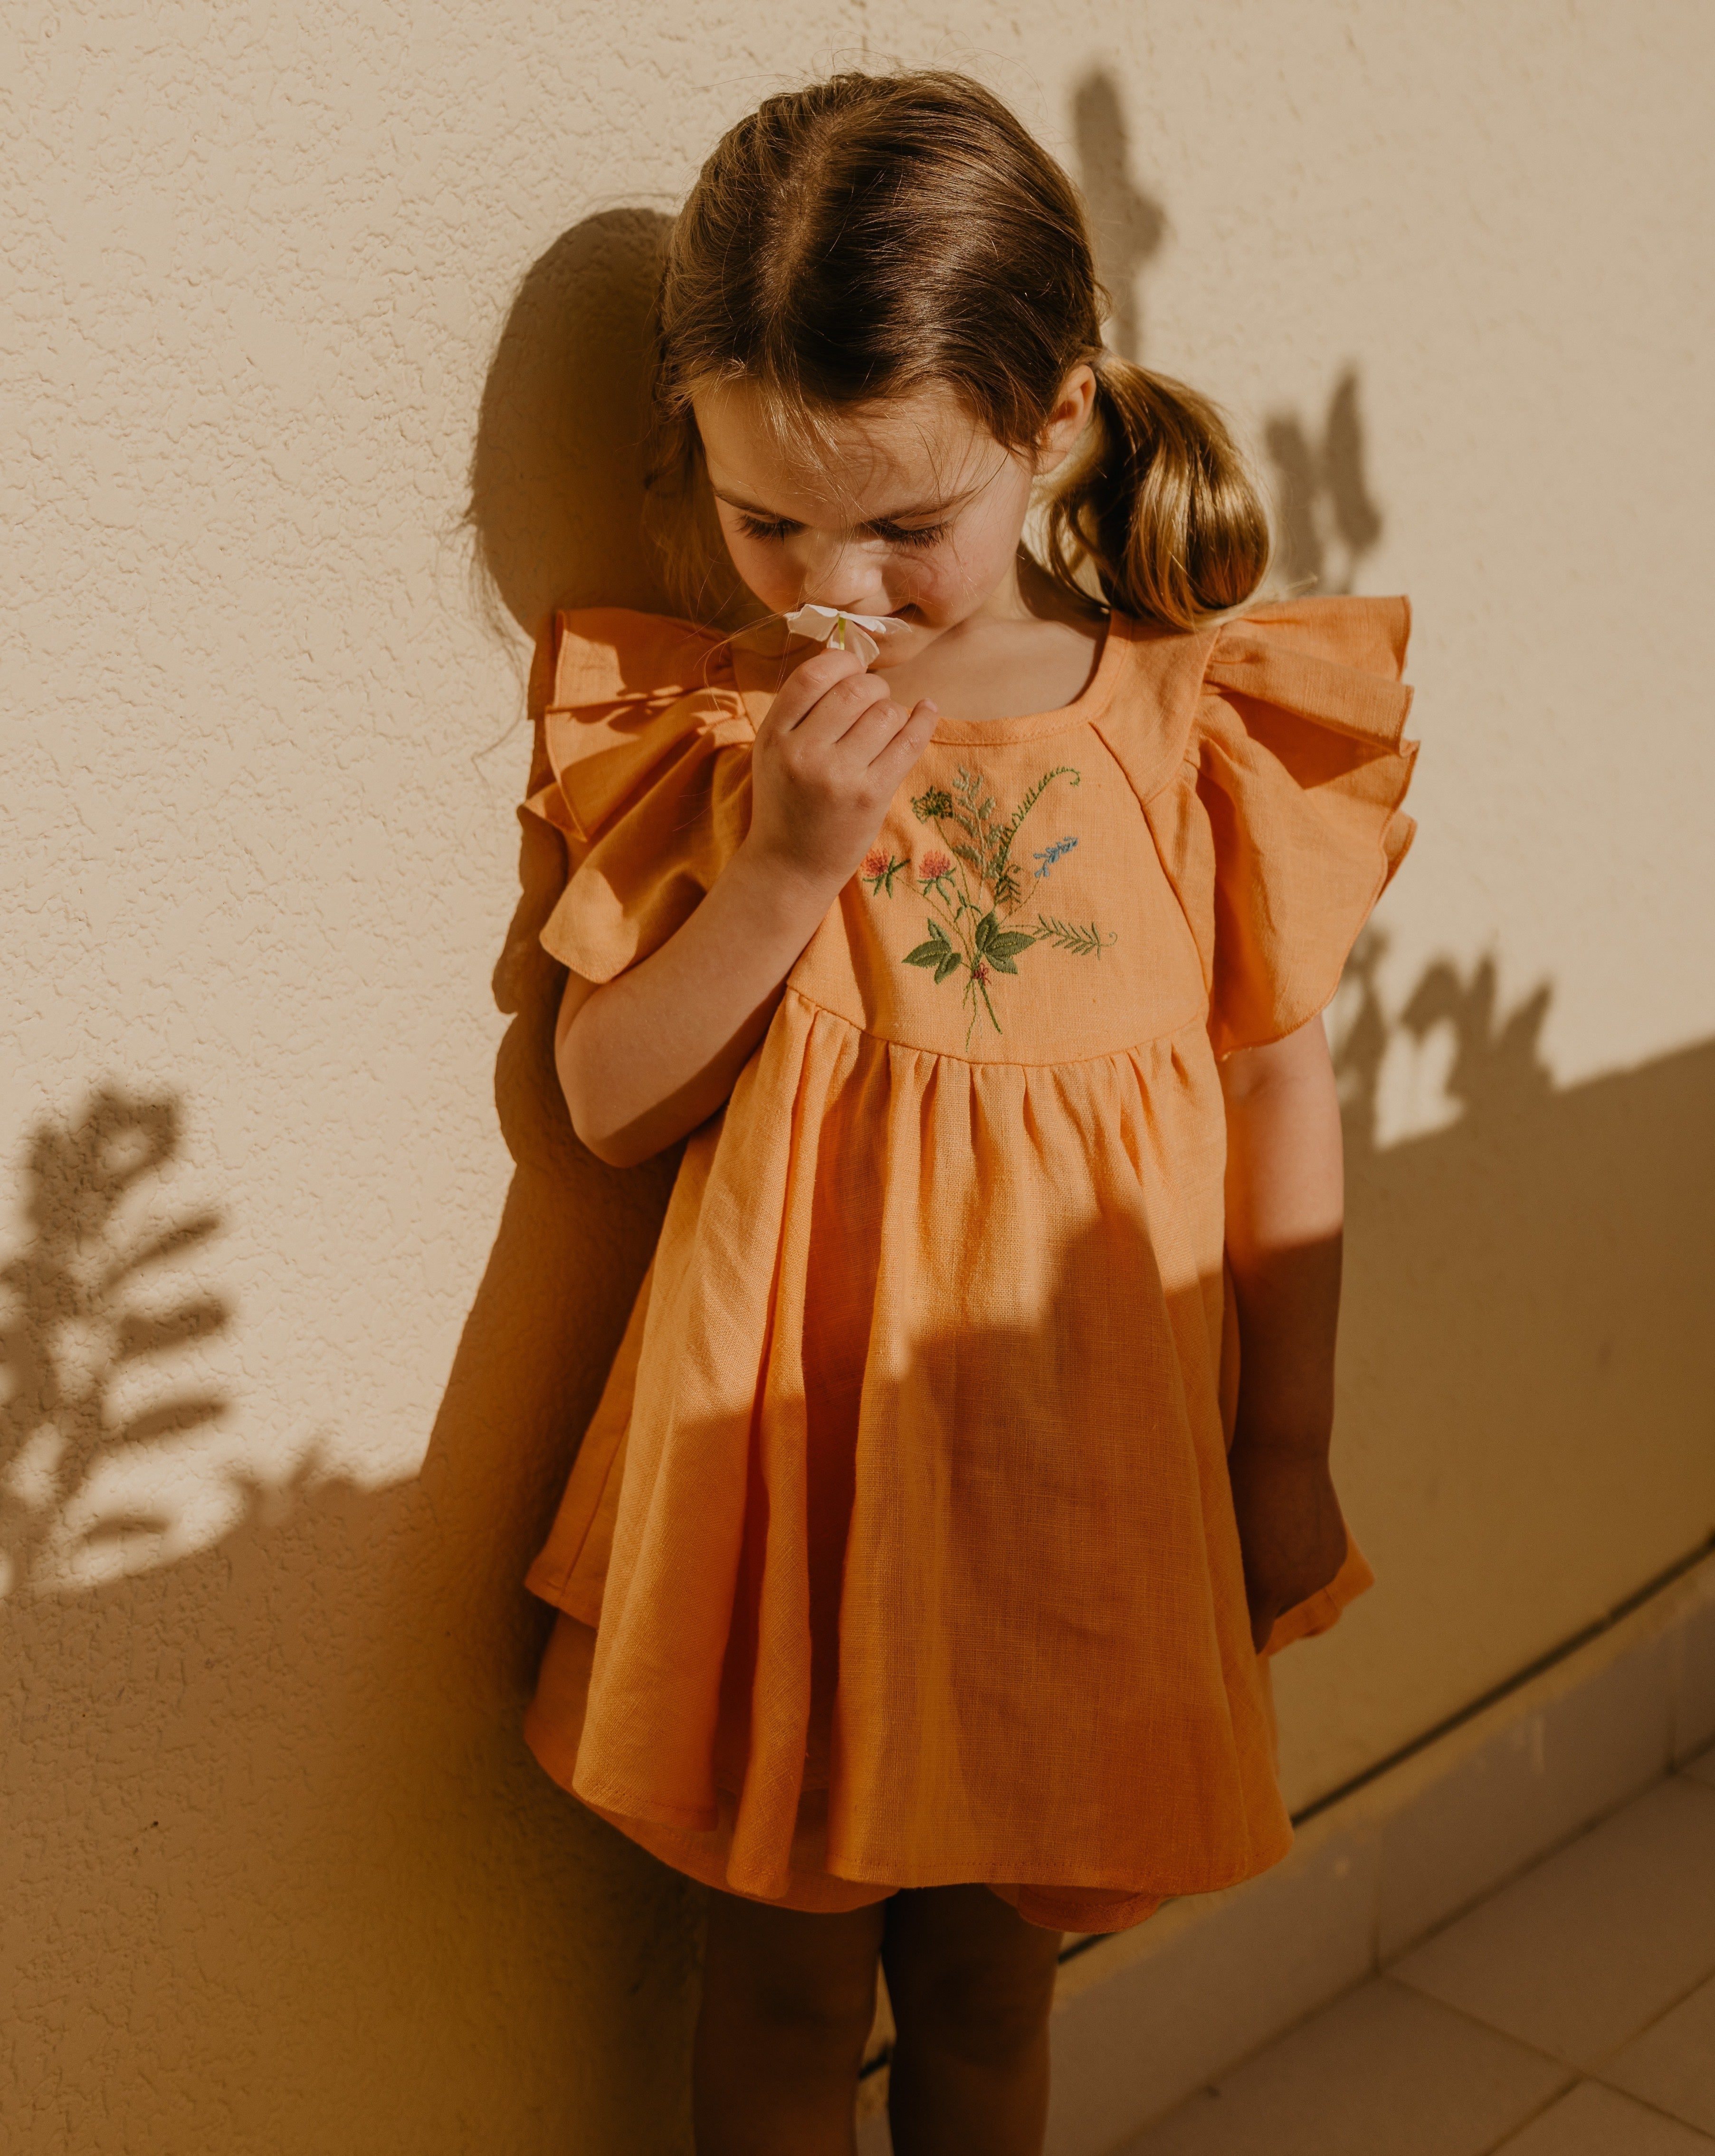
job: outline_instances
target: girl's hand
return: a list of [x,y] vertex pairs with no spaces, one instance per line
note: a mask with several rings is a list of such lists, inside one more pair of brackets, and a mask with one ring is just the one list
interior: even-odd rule
[[927,743],[938,714],[927,701],[908,714],[853,652],[823,652],[804,661],[778,693],[758,730],[752,759],[752,814],[749,834],[690,917],[658,951],[603,986],[568,978],[556,1035],[556,1063],[576,1132],[593,1153],[618,1167],[644,1159],[687,1133],[719,1109],[768,1024],[787,975],[873,840],[895,792]]
[[828,649],[804,660],[776,696],[757,732],[752,757],[752,813],[743,853],[833,895],[854,874],[875,838],[893,796],[932,736],[938,712],[927,699],[909,711],[892,698],[885,680],[866,671],[855,652]]
[[1278,1617],[1331,1583],[1344,1559],[1348,1541],[1324,1453],[1239,1440],[1228,1457],[1254,1645],[1260,1655]]

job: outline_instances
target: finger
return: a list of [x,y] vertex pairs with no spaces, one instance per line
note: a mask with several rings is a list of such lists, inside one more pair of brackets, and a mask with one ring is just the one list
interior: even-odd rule
[[878,714],[897,708],[885,681],[874,675],[862,673],[840,680],[793,728],[794,737],[824,751],[837,747],[850,754],[861,729]]
[[845,680],[864,675],[866,669],[855,651],[824,649],[797,666],[773,700],[767,721],[778,731],[789,731],[798,726],[827,693]]
[[868,705],[839,739],[842,757],[849,757],[855,767],[867,772],[910,722],[911,714],[905,705],[887,696]]
[[901,724],[879,747],[871,761],[871,769],[878,783],[886,781],[890,795],[918,761],[932,738],[940,714],[938,707],[932,700],[924,699],[913,707]]

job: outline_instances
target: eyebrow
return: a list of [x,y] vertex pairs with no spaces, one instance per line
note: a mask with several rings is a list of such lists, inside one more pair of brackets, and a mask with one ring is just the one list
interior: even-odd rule
[[[890,514],[865,520],[855,529],[871,531],[881,526],[896,526],[912,520],[932,521],[942,516],[968,498],[970,490],[965,494],[952,496],[937,503],[917,505],[901,508]],[[718,486],[711,486],[717,500],[763,521],[788,523],[799,521],[746,501]]]

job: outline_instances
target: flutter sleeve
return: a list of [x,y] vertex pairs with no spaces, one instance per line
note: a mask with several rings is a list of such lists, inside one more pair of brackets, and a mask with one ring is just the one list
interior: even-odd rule
[[1410,620],[1405,600],[1338,598],[1266,607],[1224,624],[1209,647],[1178,770],[1145,808],[1201,948],[1210,996],[1209,1033],[1218,1055],[1283,1039],[1331,1002],[1352,945],[1410,844],[1415,825],[1401,810],[1417,748],[1403,734],[1412,694],[1400,681]]
[[683,623],[619,609],[569,613],[558,617],[552,698],[542,716],[543,766],[525,805],[564,834],[573,872],[541,935],[547,951],[585,979],[604,983],[658,948],[685,922],[742,841],[749,825],[752,727],[715,639]]

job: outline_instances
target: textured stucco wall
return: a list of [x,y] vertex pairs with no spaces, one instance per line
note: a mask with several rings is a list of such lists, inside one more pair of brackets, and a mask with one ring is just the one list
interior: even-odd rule
[[1337,1009],[1355,1168],[1340,1444],[1349,1507],[1384,1584],[1335,1635],[1291,1657],[1280,1683],[1291,1793],[1311,1797],[1438,1720],[1670,1563],[1715,1527],[1709,1303],[1715,924],[1706,868],[1711,715],[1701,632],[1712,567],[1711,13],[1695,1],[1055,6],[1014,17],[957,0],[932,29],[904,6],[598,8],[100,0],[60,11],[18,0],[0,26],[6,126],[5,789],[5,1399],[0,1402],[5,1953],[8,2146],[38,2152],[631,2152],[684,2147],[681,2061],[696,1912],[677,1884],[557,1796],[521,1755],[516,1714],[541,1626],[517,1589],[647,1253],[663,1173],[612,1175],[578,1156],[554,1101],[544,1042],[552,972],[532,946],[557,865],[517,831],[528,630],[553,598],[649,600],[649,569],[628,531],[629,349],[653,234],[716,131],[773,85],[865,53],[969,66],[1011,97],[1086,179],[1132,347],[1226,400],[1286,489],[1287,574],[1415,594],[1423,838]]

